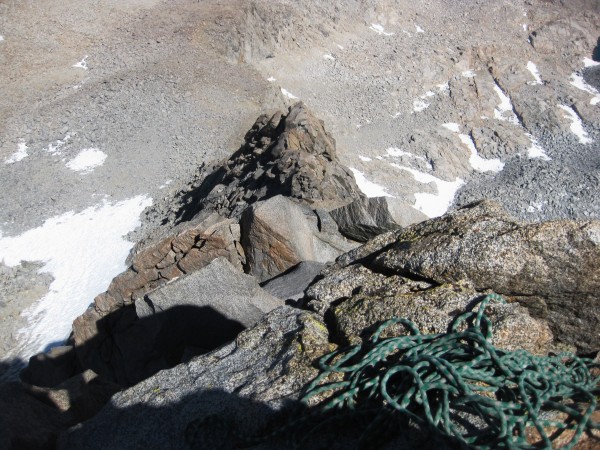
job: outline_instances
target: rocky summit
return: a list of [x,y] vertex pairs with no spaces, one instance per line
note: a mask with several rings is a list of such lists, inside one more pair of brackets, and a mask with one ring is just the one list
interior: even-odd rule
[[[78,449],[481,448],[600,448],[600,199],[598,185],[600,4],[593,0],[429,1],[380,0],[300,1],[132,0],[94,6],[95,23],[70,0],[59,8],[7,0],[0,7],[0,61],[7,69],[0,79],[12,94],[0,103],[0,187],[13,186],[15,194],[0,200],[0,351],[0,374],[10,381],[0,383],[0,449]],[[83,212],[121,204],[141,189],[154,199],[141,215],[142,225],[127,236],[135,241],[124,264],[78,308],[68,339],[44,344],[26,363],[18,358],[25,328],[47,312],[27,308],[65,283],[55,261],[41,251],[15,263],[12,247],[44,247],[46,237],[38,231],[76,219],[84,224],[81,234],[52,229],[54,240],[68,235],[56,251],[71,254],[77,276],[108,272],[70,243],[108,239]],[[78,53],[77,76],[57,67],[35,76],[16,38],[40,23],[31,55],[49,64],[52,51],[61,65]],[[21,176],[42,187],[44,198],[18,181]],[[58,23],[63,31],[60,40],[42,24]],[[32,228],[30,242],[13,235],[26,226]],[[102,204],[88,205],[89,197],[106,194]],[[114,228],[119,217],[111,211],[106,220]]]

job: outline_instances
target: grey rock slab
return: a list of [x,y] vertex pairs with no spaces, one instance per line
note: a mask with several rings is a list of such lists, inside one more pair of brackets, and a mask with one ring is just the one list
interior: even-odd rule
[[303,261],[284,273],[266,282],[262,285],[263,289],[275,296],[283,300],[289,300],[287,299],[297,300],[303,297],[306,289],[321,272],[325,266],[324,263],[313,261]]
[[400,227],[392,218],[388,210],[388,206],[385,197],[378,197],[370,198],[362,197],[349,204],[330,211],[331,215],[338,225],[340,232],[345,236],[359,242],[365,242],[374,237],[382,233],[400,228]]
[[273,296],[261,288],[254,277],[241,273],[226,258],[217,258],[207,266],[187,276],[183,277],[148,294],[142,299],[136,300],[135,305],[137,315],[140,319],[164,312],[172,308],[180,306],[209,307],[222,314],[229,319],[237,321],[246,327],[253,325],[267,312],[283,304],[281,300]]
[[[243,332],[230,344],[209,354],[194,358],[190,362],[158,373],[152,377],[114,396],[109,404],[94,418],[70,430],[64,435],[59,449],[72,449],[142,448],[151,449],[180,448],[222,448],[223,443],[214,440],[232,438],[234,432],[221,426],[229,421],[235,425],[235,433],[247,436],[256,435],[275,412],[297,398],[302,387],[317,374],[311,361],[332,349],[326,328],[316,314],[284,306],[270,312],[254,327]],[[215,425],[205,428],[197,424],[207,417],[218,418]]]

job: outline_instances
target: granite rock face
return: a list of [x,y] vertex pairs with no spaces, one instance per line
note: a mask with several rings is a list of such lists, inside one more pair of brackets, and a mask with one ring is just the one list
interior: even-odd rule
[[[147,448],[152,449],[177,448],[232,448],[229,440],[236,434],[250,436],[258,434],[275,413],[296,399],[302,387],[318,373],[313,366],[315,359],[334,348],[329,342],[327,329],[316,314],[284,306],[269,313],[254,327],[243,332],[230,344],[212,353],[194,358],[188,363],[162,372],[114,396],[109,404],[93,419],[70,431],[63,437],[60,448],[65,449]],[[203,419],[218,417],[217,425],[202,427]],[[229,422],[235,423],[235,429],[222,428]]]
[[441,283],[450,283],[465,279],[470,280],[477,291],[492,290],[528,307],[534,315],[547,319],[557,339],[575,346],[582,352],[599,351],[600,344],[600,222],[564,220],[530,224],[519,222],[513,219],[495,203],[484,201],[463,208],[439,218],[409,227],[396,235],[396,242],[380,252],[372,261],[372,267],[376,270],[392,271]]

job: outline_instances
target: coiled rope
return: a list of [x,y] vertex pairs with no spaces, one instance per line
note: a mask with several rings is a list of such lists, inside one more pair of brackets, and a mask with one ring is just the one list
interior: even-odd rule
[[[392,318],[381,325],[367,342],[328,354],[319,360],[320,373],[307,387],[301,401],[306,406],[325,396],[315,408],[332,419],[339,414],[347,416],[349,412],[368,417],[369,421],[361,437],[362,447],[374,448],[403,431],[396,424],[400,422],[416,424],[422,431],[436,434],[444,440],[464,448],[493,449],[552,448],[552,441],[568,430],[572,430],[572,437],[562,449],[571,449],[584,433],[600,428],[600,424],[592,422],[591,417],[597,406],[600,379],[589,372],[598,367],[589,360],[567,353],[551,357],[536,356],[524,351],[503,351],[491,345],[492,325],[484,310],[490,301],[505,301],[497,294],[485,296],[477,308],[458,316],[447,333],[422,335],[413,322],[404,318]],[[409,335],[381,338],[384,331],[396,323],[408,331]],[[539,433],[540,442],[536,445],[528,443],[526,430],[532,427]],[[323,428],[323,422],[302,432],[308,436]]]

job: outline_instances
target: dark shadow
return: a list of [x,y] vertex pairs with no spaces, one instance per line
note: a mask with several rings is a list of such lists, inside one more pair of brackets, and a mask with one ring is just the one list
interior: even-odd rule
[[596,46],[593,51],[592,55],[592,59],[597,62],[600,62],[600,36],[597,40],[597,42]]
[[0,360],[0,383],[11,381],[15,381],[18,379],[19,373],[27,364],[23,359],[17,358],[9,358],[11,359]]
[[[396,449],[443,449],[454,448],[431,435],[423,433],[414,425],[392,413],[383,416],[381,407],[358,412],[347,410],[323,413],[303,407],[297,401],[286,401],[281,409],[276,410],[269,405],[218,389],[212,390],[199,387],[194,393],[188,393],[176,402],[166,403],[159,407],[153,407],[145,403],[119,409],[111,403],[92,420],[64,433],[59,439],[59,448],[64,450],[93,449],[103,450],[128,448],[149,450],[156,449],[220,449],[224,450],[248,448],[263,449],[375,449],[379,448]],[[161,395],[157,387],[157,397]]]
[[[55,448],[55,440],[58,433],[97,414],[115,392],[135,384],[155,374],[161,370],[168,369],[197,355],[209,352],[233,340],[245,327],[240,323],[226,317],[211,307],[179,306],[141,318],[137,317],[134,305],[129,305],[111,313],[97,322],[99,333],[78,348],[67,345],[56,347],[49,353],[35,355],[27,368],[24,360],[13,360],[0,362],[0,374],[12,374],[12,379],[0,385],[0,393],[5,393],[0,404],[0,449]],[[20,369],[23,382],[15,381]]]

